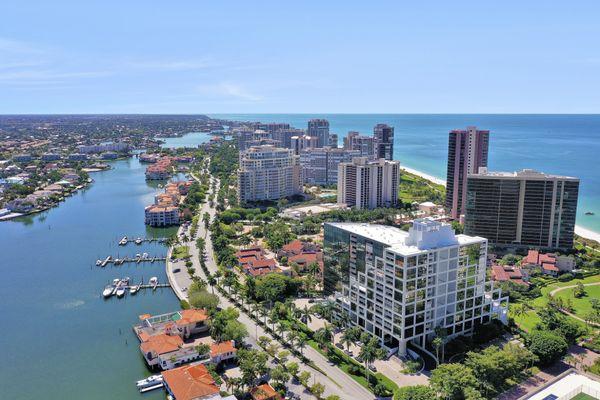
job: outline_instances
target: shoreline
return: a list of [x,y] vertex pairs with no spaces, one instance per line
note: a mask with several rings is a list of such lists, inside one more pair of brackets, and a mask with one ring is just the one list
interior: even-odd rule
[[[415,175],[439,185],[446,186],[446,182],[441,179],[409,167],[403,166],[401,164],[401,170],[403,170],[414,175]],[[593,240],[600,243],[600,232],[596,232],[587,228],[585,228],[579,225],[575,225],[575,234],[582,237],[586,239]]]

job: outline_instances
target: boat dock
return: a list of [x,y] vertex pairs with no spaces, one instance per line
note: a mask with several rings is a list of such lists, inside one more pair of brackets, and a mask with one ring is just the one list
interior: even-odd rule
[[143,238],[139,237],[135,238],[130,238],[126,236],[123,236],[118,243],[121,246],[125,246],[130,243],[135,243],[136,245],[140,245],[143,243],[150,243],[155,242],[162,243],[166,242],[169,238]]
[[166,256],[149,256],[146,254],[142,255],[137,255],[133,257],[126,256],[121,258],[117,256],[117,257],[108,256],[103,260],[98,259],[95,264],[100,267],[104,267],[109,264],[112,264],[116,266],[121,265],[127,263],[147,263],[162,262],[166,261]]

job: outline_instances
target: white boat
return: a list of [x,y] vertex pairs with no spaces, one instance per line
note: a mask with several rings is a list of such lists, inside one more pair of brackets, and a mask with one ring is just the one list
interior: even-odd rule
[[140,245],[142,243],[142,239],[138,237],[135,241],[136,246],[137,245]]
[[143,253],[142,256],[143,260],[144,259],[148,258],[148,253]]
[[121,262],[122,261],[118,258],[117,257],[114,261],[115,265],[119,265]]
[[130,287],[130,294],[133,295],[134,295],[139,291],[141,284],[139,285],[134,285]]
[[157,289],[156,288],[158,284],[158,278],[156,277],[151,277],[149,281],[149,285],[151,285],[153,289]]
[[121,282],[124,286],[127,286],[129,284],[130,280],[130,278],[128,277],[126,277],[122,279]]
[[113,286],[115,286],[119,284],[120,280],[121,279],[115,278],[117,279],[113,279]]
[[112,296],[115,286],[113,285],[107,285],[103,291],[102,294],[104,298],[108,298],[108,297]]
[[96,266],[100,266],[102,264],[102,260],[99,260],[99,258],[96,262]]
[[127,244],[128,242],[128,240],[127,236],[125,236],[119,241],[119,245],[123,246]]
[[141,258],[141,254],[139,253],[137,253],[135,257],[137,258]]
[[125,287],[123,286],[119,286],[116,291],[116,295],[118,298],[122,298],[125,294]]
[[136,384],[137,388],[139,389],[155,385],[163,382],[163,378],[161,374],[157,374],[157,375],[150,376],[147,378],[137,381]]

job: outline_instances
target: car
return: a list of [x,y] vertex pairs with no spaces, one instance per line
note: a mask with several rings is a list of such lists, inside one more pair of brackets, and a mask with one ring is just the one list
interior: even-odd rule
[[337,343],[334,345],[340,349],[343,349],[344,348],[342,344],[338,342],[339,343]]
[[173,273],[177,273],[181,272],[181,269],[179,268],[175,268],[174,270],[173,268]]
[[369,364],[369,369],[373,372],[377,372],[377,367],[376,369],[375,365],[371,364]]

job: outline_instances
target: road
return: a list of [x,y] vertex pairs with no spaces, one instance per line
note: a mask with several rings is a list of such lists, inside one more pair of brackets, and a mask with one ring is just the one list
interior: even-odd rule
[[[294,361],[298,363],[301,371],[306,370],[312,374],[311,382],[321,382],[325,388],[324,397],[331,395],[336,395],[343,399],[353,400],[358,399],[364,400],[375,399],[374,395],[344,372],[332,364],[323,356],[308,345],[304,350],[304,355],[323,371],[326,375],[304,364],[298,359],[292,356],[288,357],[289,361]],[[220,299],[220,306],[224,308],[231,307],[238,308],[240,315],[239,319],[248,329],[249,336],[247,342],[258,348],[257,339],[261,336],[266,336],[275,341],[273,337],[266,332],[249,317],[244,310],[240,309],[227,298],[217,291],[214,292]],[[175,293],[181,298],[187,298],[187,288],[192,283],[182,262],[172,263],[167,260],[167,272]],[[201,218],[198,225],[197,237],[205,237],[206,247],[206,266],[210,273],[214,273],[218,270],[215,260],[210,236]],[[199,262],[199,251],[193,238],[188,244],[196,276],[206,279]],[[288,384],[289,390],[303,399],[314,399],[302,386],[290,380]],[[198,212],[201,216],[208,212],[212,220],[216,214],[216,208],[206,201]],[[210,182],[214,179],[217,183],[216,187],[218,193],[219,181],[212,177]],[[175,268],[180,268],[181,272],[177,273],[172,272]]]

